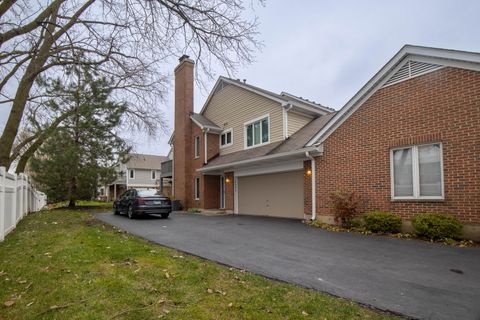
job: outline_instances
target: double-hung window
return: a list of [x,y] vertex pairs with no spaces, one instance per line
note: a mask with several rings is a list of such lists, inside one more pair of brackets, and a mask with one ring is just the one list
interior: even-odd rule
[[221,148],[226,147],[232,145],[233,141],[233,129],[227,129],[229,130],[225,130],[220,136],[220,146]]
[[391,162],[391,177],[392,199],[444,199],[443,178],[442,147],[441,143],[434,143],[407,147],[403,148],[392,149],[390,154]]
[[199,158],[200,154],[200,138],[199,136],[195,136],[194,141],[194,158]]
[[156,180],[156,170],[151,170],[151,180]]
[[268,116],[257,119],[245,125],[246,144],[246,148],[254,147],[255,146],[265,144],[269,142],[269,117]]
[[194,182],[194,194],[195,200],[199,200],[200,198],[200,179],[199,177],[195,177]]

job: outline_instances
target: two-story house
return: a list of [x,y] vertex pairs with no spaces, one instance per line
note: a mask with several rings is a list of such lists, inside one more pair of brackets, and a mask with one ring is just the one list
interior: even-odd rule
[[480,240],[480,54],[476,53],[406,45],[337,112],[321,105],[287,93],[276,94],[238,80],[220,77],[199,113],[193,113],[194,62],[184,55],[175,70],[175,131],[171,141],[173,149],[173,196],[182,202],[185,207],[220,208],[243,214],[316,219],[329,223],[333,222],[333,210],[330,194],[338,190],[356,193],[361,198],[360,211],[380,210],[393,212],[403,218],[407,227],[409,219],[417,213],[428,212],[444,212],[454,214],[465,224],[464,235]]
[[317,127],[327,122],[334,114],[332,109],[287,93],[276,94],[248,84],[243,81],[220,77],[199,114],[193,112],[193,82],[194,62],[184,55],[175,71],[175,133],[171,141],[173,148],[173,192],[176,199],[180,200],[185,207],[195,207],[209,209],[221,209],[250,214],[304,219],[304,161],[321,152],[318,147],[303,149],[303,145],[318,131]]
[[116,169],[117,175],[117,179],[109,185],[104,187],[103,192],[108,202],[118,198],[124,191],[130,188],[160,188],[161,167],[161,163],[168,159],[166,158],[168,157],[155,155],[139,154],[134,153],[129,155],[128,161],[119,165]]

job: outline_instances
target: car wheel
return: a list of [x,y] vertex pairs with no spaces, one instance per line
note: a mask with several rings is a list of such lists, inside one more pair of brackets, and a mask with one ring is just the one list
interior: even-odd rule
[[114,215],[119,215],[120,213],[116,206],[117,205],[113,205],[113,211]]
[[134,219],[135,217],[135,215],[133,211],[133,207],[131,206],[129,206],[128,209],[127,214],[129,219]]
[[162,213],[161,216],[163,219],[167,219],[169,217],[169,213]]

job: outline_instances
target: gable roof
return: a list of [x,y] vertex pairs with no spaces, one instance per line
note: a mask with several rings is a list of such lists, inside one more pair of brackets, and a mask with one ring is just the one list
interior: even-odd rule
[[224,130],[223,129],[214,123],[214,122],[207,118],[203,115],[195,113],[194,113],[190,115],[190,119],[202,129],[209,129],[213,131],[213,132],[220,133]]
[[282,92],[282,94],[278,94],[252,85],[242,81],[220,76],[217,81],[206,100],[200,112],[200,115],[204,113],[211,100],[217,91],[221,89],[225,84],[232,85],[257,94],[279,103],[282,106],[290,105],[295,108],[300,112],[308,114],[312,116],[317,116],[327,114],[334,110],[317,103],[310,101]]
[[126,163],[127,168],[136,169],[142,169],[161,170],[161,163],[169,159],[165,156],[152,155],[131,153],[133,154],[129,154],[130,158]]
[[[401,81],[432,71],[445,66],[480,71],[480,53],[462,51],[409,45],[406,45],[392,58],[343,106],[331,121],[318,132],[306,145],[310,146],[322,143],[332,133],[372,95],[383,86],[399,82],[395,81],[388,83],[393,76],[398,76]],[[411,75],[411,61],[420,63],[425,65],[419,67],[425,72],[420,72],[415,75]],[[409,64],[408,69],[407,76],[404,77],[398,74],[406,64]]]

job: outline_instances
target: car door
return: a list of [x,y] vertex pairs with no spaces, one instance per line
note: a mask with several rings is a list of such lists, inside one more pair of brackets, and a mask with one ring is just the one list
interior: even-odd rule
[[127,209],[129,205],[133,206],[134,204],[134,203],[136,196],[136,190],[134,189],[130,189],[132,190],[129,190],[128,202]]
[[127,210],[128,206],[128,201],[129,195],[131,191],[132,190],[128,190],[124,192],[120,198],[120,202],[119,200],[120,205],[120,209],[123,213],[124,212]]

